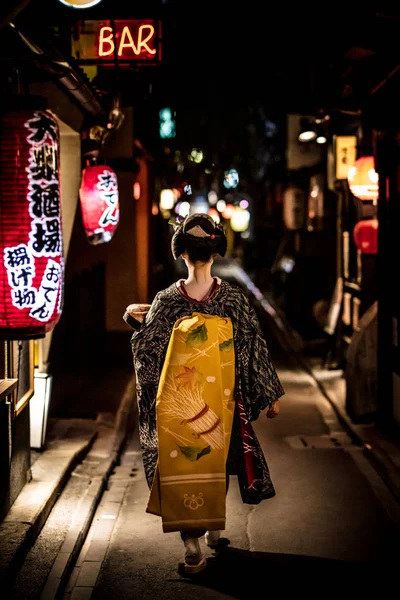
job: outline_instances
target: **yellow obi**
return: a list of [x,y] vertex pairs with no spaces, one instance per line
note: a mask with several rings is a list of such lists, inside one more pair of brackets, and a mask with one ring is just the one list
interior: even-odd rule
[[230,319],[196,312],[189,317],[184,317],[175,322],[169,343],[157,393],[156,410],[159,455],[157,468],[146,511],[162,517],[163,532],[169,532],[196,529],[212,530],[225,528],[226,508],[226,463],[232,427],[234,408],[235,360],[232,323]]

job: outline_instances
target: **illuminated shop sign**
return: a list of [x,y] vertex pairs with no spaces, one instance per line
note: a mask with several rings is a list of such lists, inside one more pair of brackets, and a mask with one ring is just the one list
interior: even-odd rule
[[73,37],[73,53],[75,57],[81,64],[132,63],[153,64],[161,61],[161,22],[153,20],[104,20],[100,21],[88,20],[80,23]]
[[3,114],[0,120],[0,137],[1,207],[0,236],[0,287],[2,291],[2,302],[0,308],[0,339],[22,339],[43,337],[45,333],[52,330],[60,318],[63,302],[63,279],[64,273],[59,166],[59,130],[57,122],[49,111],[22,111]]

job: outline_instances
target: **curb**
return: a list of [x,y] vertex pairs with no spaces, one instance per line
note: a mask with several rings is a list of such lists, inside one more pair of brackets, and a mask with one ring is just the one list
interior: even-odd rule
[[[11,508],[0,524],[0,585],[7,586],[18,571],[27,553],[39,534],[49,514],[66,483],[71,472],[84,458],[88,453],[97,435],[97,430],[86,431],[86,439],[75,447],[74,451],[63,449],[62,439],[49,450],[37,459],[31,468],[32,480],[24,486]],[[50,456],[57,466],[52,467],[51,477],[46,476],[46,462]],[[32,503],[32,494],[36,501]]]
[[115,426],[111,434],[99,437],[93,445],[86,458],[89,463],[100,459],[100,464],[91,480],[85,495],[76,510],[77,517],[73,521],[55,560],[41,594],[40,600],[54,600],[61,597],[64,592],[76,561],[77,561],[102,496],[107,487],[107,483],[115,467],[118,463],[124,447],[127,441],[131,427],[132,420],[135,414],[135,405],[134,401],[136,396],[135,380],[133,376],[126,386],[117,415]]
[[[335,392],[326,388],[320,381],[319,385],[323,387],[325,396],[330,402],[335,409],[341,420],[352,435],[357,444],[362,446],[364,454],[384,481],[397,502],[400,506],[400,471],[388,452],[375,441],[366,436],[362,426],[354,424],[341,406],[339,401],[337,400]],[[317,380],[317,375],[313,374],[313,377]]]

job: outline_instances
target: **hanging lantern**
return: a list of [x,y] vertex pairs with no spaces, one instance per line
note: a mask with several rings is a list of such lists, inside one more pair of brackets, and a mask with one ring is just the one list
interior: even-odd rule
[[353,239],[358,249],[364,254],[377,254],[378,250],[378,221],[375,217],[371,219],[361,220],[356,224],[353,230]]
[[84,228],[89,242],[94,245],[108,242],[112,239],[119,222],[119,200],[118,183],[116,173],[109,167],[105,165],[95,165],[93,166],[88,166],[83,170],[81,184],[79,192],[81,210]]
[[63,282],[64,270],[59,171],[59,132],[58,123],[49,111],[22,110],[0,115],[0,286],[2,297],[0,308],[0,339],[39,339],[54,328],[61,315],[63,303]]
[[378,199],[379,185],[379,178],[378,174],[375,170],[375,160],[373,156],[365,156],[356,160],[353,166],[349,167],[348,174],[348,183],[351,191],[354,196],[361,200],[370,200],[375,201]]

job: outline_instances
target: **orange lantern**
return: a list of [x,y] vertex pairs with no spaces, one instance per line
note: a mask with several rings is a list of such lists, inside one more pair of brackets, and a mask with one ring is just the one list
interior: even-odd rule
[[353,166],[349,167],[348,174],[348,183],[351,191],[354,196],[361,200],[369,200],[376,201],[378,198],[379,184],[379,176],[375,169],[375,160],[373,156],[365,156],[356,160]]
[[371,219],[361,220],[356,224],[353,230],[353,239],[358,249],[364,254],[377,254],[378,250],[378,221],[375,217]]

